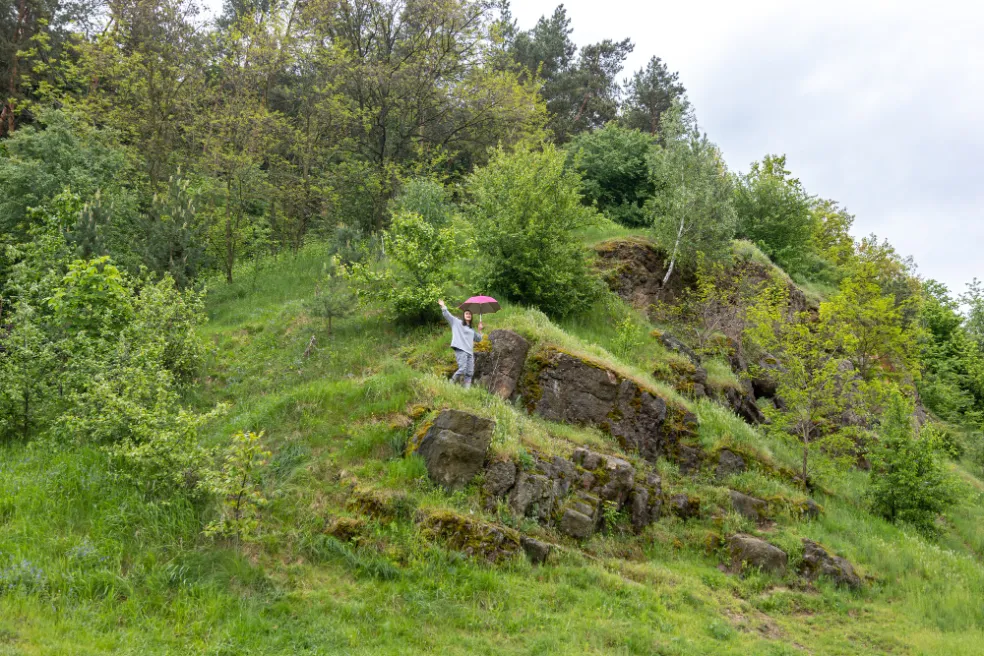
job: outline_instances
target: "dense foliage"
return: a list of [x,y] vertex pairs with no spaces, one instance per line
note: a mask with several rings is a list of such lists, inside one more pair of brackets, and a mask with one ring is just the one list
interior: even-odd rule
[[786,167],[786,157],[768,155],[761,162],[754,162],[747,174],[739,176],[735,189],[735,208],[738,219],[737,232],[739,237],[753,241],[769,256],[788,271],[795,272],[802,270],[805,265],[803,261],[810,252],[809,244],[814,233],[810,199],[799,180],[793,177]]
[[731,182],[722,156],[718,148],[699,132],[696,125],[684,106],[679,103],[663,117],[663,144],[652,152],[650,170],[655,191],[649,207],[656,239],[670,252],[669,263],[662,285],[667,285],[677,263],[694,265],[699,252],[709,259],[721,256],[728,248],[734,235],[735,212],[731,202]]
[[936,530],[936,518],[956,502],[956,489],[940,459],[933,429],[930,425],[917,432],[913,426],[912,407],[901,395],[895,394],[888,406],[881,427],[875,458],[871,492],[872,508],[888,520],[908,523],[923,531],[932,532]]
[[480,276],[484,287],[510,300],[532,304],[553,315],[562,316],[584,310],[598,291],[596,279],[590,274],[586,254],[576,235],[577,230],[587,226],[594,216],[593,211],[581,204],[579,175],[565,167],[565,155],[548,144],[538,151],[524,146],[511,153],[497,150],[488,165],[475,171],[467,183],[471,201],[469,214],[475,226],[476,244],[481,260]]
[[[407,498],[429,510],[445,502],[482,514],[469,489],[449,497],[428,483],[420,457],[403,458],[411,426],[431,408],[476,405],[499,418],[494,445],[531,464],[534,445],[619,448],[596,430],[527,418],[520,405],[444,385],[446,333],[438,333],[438,299],[490,293],[502,301],[501,325],[578,352],[694,412],[700,424],[688,448],[722,459],[725,448],[748,466],[701,498],[703,517],[673,519],[640,536],[624,553],[681,553],[699,540],[701,568],[725,531],[761,530],[753,519],[705,509],[737,490],[762,496],[795,563],[802,530],[784,533],[784,521],[800,521],[805,497],[824,494],[837,509],[825,519],[836,536],[878,514],[879,531],[914,526],[929,540],[945,541],[947,523],[979,518],[961,505],[953,470],[984,472],[984,285],[974,279],[961,294],[917,275],[914,262],[874,235],[855,239],[848,209],[808,191],[780,154],[767,155],[744,173],[730,172],[720,148],[702,131],[679,75],[657,56],[620,83],[632,42],[608,39],[578,47],[564,6],[522,30],[504,2],[469,0],[227,0],[215,19],[190,0],[16,0],[0,10],[0,447],[19,456],[0,502],[0,604],[15,593],[63,613],[62,600],[111,600],[109,627],[123,624],[116,611],[153,582],[163,591],[138,612],[152,614],[189,589],[188,614],[208,591],[235,589],[230,615],[249,616],[239,595],[267,595],[283,605],[267,635],[297,607],[285,588],[330,561],[349,567],[339,590],[369,581],[413,621],[431,613],[431,597],[454,605],[451,620],[498,601],[487,571],[423,542]],[[35,544],[5,525],[27,507],[52,516],[45,560],[63,568],[57,577],[10,559]],[[81,568],[62,535],[76,530],[125,544],[96,578]],[[603,511],[607,534],[589,559],[621,553],[631,519],[609,501]],[[408,494],[361,517],[357,485],[387,485]],[[238,557],[221,586],[195,578],[225,546]],[[725,607],[764,588],[759,573],[727,585]],[[604,261],[627,242],[646,258],[643,275],[634,262]],[[637,307],[619,285],[647,275]],[[599,589],[572,566],[562,586]],[[755,604],[800,607],[800,590]],[[162,544],[151,554],[130,534],[134,526]],[[527,531],[529,518],[498,508],[509,527]],[[716,623],[699,631],[725,641],[739,634]],[[686,476],[672,466],[658,470],[669,490]],[[732,414],[758,402],[767,420]],[[83,519],[96,508],[109,527],[93,528]],[[843,602],[821,588],[821,612]],[[525,585],[536,578],[519,567],[510,574]],[[476,578],[461,593],[460,572]],[[701,585],[721,585],[716,569]],[[688,492],[709,483],[692,476]],[[269,564],[282,575],[254,574]],[[648,634],[636,651],[653,650]]]
[[601,129],[580,134],[573,140],[568,149],[570,163],[581,173],[585,201],[593,203],[614,221],[630,227],[644,226],[650,222],[645,206],[647,202],[653,195],[653,186],[649,173],[649,155],[653,146],[652,138],[636,130],[623,129],[613,122]]

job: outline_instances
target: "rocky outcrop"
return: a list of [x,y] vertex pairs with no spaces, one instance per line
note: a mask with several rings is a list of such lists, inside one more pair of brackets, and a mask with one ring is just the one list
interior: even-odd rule
[[686,494],[678,494],[671,497],[668,501],[668,509],[675,515],[681,519],[687,520],[699,517],[701,508],[700,503],[700,499]]
[[776,397],[778,386],[776,378],[776,373],[781,369],[781,365],[777,358],[769,354],[762,354],[756,361],[750,372],[750,382],[753,394],[756,399],[762,398],[775,399]]
[[492,507],[501,502],[506,503],[515,516],[532,518],[547,526],[555,526],[563,533],[578,539],[586,539],[603,526],[606,507],[628,512],[635,530],[640,531],[659,518],[663,502],[660,478],[653,474],[638,476],[635,467],[622,458],[578,447],[569,459],[534,456],[532,464],[524,467],[501,461],[493,461],[486,470],[483,489],[486,499],[486,507]]
[[448,511],[435,511],[424,516],[420,523],[424,536],[441,541],[450,548],[464,553],[469,556],[484,559],[490,562],[499,562],[511,557],[521,549],[521,535],[511,528],[485,522]]
[[731,503],[734,510],[740,515],[754,522],[760,522],[766,517],[767,504],[764,500],[753,497],[731,489],[730,494]]
[[823,509],[816,502],[808,498],[800,505],[799,510],[802,517],[808,520],[816,520],[820,515]]
[[856,574],[850,562],[841,557],[833,556],[819,544],[807,539],[803,539],[804,553],[800,569],[802,575],[812,580],[825,576],[836,584],[856,589],[860,588],[862,584],[860,577]]
[[698,472],[704,459],[704,455],[700,448],[687,445],[680,445],[678,448],[677,460],[681,474],[692,474]]
[[560,531],[574,538],[583,539],[590,537],[599,526],[601,518],[601,501],[597,496],[585,491],[578,491],[576,495],[565,503],[561,509],[559,524]]
[[630,494],[628,506],[633,527],[636,532],[641,532],[645,527],[659,519],[663,503],[661,492],[661,479],[654,474],[650,474],[643,485],[635,485]]
[[513,487],[516,481],[517,467],[513,461],[509,460],[495,460],[486,467],[484,475],[484,479],[483,492],[486,498],[492,499],[502,496]]
[[531,516],[542,522],[550,522],[555,503],[562,495],[560,482],[541,474],[521,472],[508,498],[508,502],[511,510],[517,516]]
[[697,427],[697,417],[683,407],[668,401],[657,394],[607,368],[553,348],[548,348],[537,354],[528,365],[521,390],[530,410],[549,420],[599,427],[618,439],[622,446],[636,450],[646,459],[654,462],[660,457],[675,458],[681,438],[694,435]]
[[766,423],[767,419],[758,406],[749,386],[744,387],[740,390],[733,387],[725,387],[721,393],[720,402],[728,407],[737,415],[750,424],[754,425],[758,425]]
[[[667,382],[671,383],[678,392],[695,399],[705,398],[708,394],[708,375],[706,369],[699,365],[694,364],[688,361],[684,362],[672,361],[667,364],[672,376]],[[656,379],[662,378],[658,369],[653,374]]]
[[732,475],[741,473],[747,470],[747,465],[744,459],[739,455],[728,449],[721,449],[718,453],[718,463],[715,472],[716,477],[720,480],[724,479]]
[[603,242],[595,247],[605,279],[611,289],[629,304],[646,310],[659,300],[667,300],[677,298],[692,278],[692,274],[682,271],[673,277],[665,290],[661,287],[668,265],[666,254],[646,239],[616,239]]
[[521,536],[520,541],[522,547],[527,557],[532,564],[537,565],[545,564],[549,556],[553,549],[552,545],[527,536]]
[[693,364],[697,366],[701,365],[701,360],[697,353],[680,340],[671,334],[663,332],[658,335],[659,341],[670,351],[685,357]]
[[729,539],[729,547],[732,560],[732,564],[735,569],[744,569],[749,567],[776,574],[784,574],[787,568],[788,558],[785,552],[764,540],[743,534],[736,534]]
[[488,334],[489,346],[487,350],[475,350],[475,383],[483,385],[492,392],[505,399],[514,398],[522,374],[530,347],[529,342],[518,333],[508,330],[495,330]]
[[411,448],[423,457],[429,476],[434,482],[451,490],[462,489],[482,470],[495,425],[491,420],[457,410],[443,410]]

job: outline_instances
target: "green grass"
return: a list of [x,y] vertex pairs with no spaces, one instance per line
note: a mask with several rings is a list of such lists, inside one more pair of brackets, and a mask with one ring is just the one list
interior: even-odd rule
[[603,215],[599,215],[596,221],[589,226],[581,230],[579,236],[584,244],[588,246],[593,246],[604,241],[615,238],[638,237],[650,237],[651,230],[644,228],[628,228],[609,219]]
[[[338,320],[333,333],[303,311],[324,261],[323,250],[313,247],[294,255],[244,266],[233,286],[217,281],[210,286],[207,336],[216,347],[187,401],[201,408],[229,405],[202,438],[219,445],[238,429],[263,430],[273,455],[262,482],[269,500],[259,543],[240,548],[201,537],[213,508],[149,499],[114,477],[111,464],[100,450],[50,441],[2,446],[0,460],[0,654],[764,654],[981,654],[984,650],[984,534],[983,483],[963,466],[953,465],[967,493],[933,540],[868,514],[865,473],[852,471],[825,479],[821,518],[805,523],[793,511],[805,494],[774,471],[799,465],[796,445],[748,426],[717,404],[685,400],[650,375],[658,363],[673,357],[653,338],[646,318],[609,298],[585,316],[554,323],[539,312],[509,304],[486,321],[487,330],[509,326],[533,340],[598,360],[691,406],[702,421],[698,439],[706,451],[729,447],[749,457],[751,470],[721,483],[709,475],[683,478],[669,462],[658,465],[666,490],[698,496],[705,510],[699,520],[663,519],[636,537],[621,523],[612,535],[597,535],[581,546],[503,510],[486,513],[475,487],[449,496],[429,483],[420,458],[402,456],[416,413],[447,407],[466,408],[497,420],[493,449],[515,455],[534,450],[567,455],[577,444],[619,453],[619,446],[599,431],[546,422],[478,389],[462,390],[445,379],[453,366],[443,325],[406,329],[370,312]],[[720,540],[736,530],[758,532],[789,551],[794,568],[805,536],[854,562],[871,583],[860,593],[804,584],[795,576],[731,575],[717,568],[727,558]],[[413,518],[437,508],[508,524],[562,545],[549,566],[535,568],[521,558],[492,567],[427,540]],[[759,528],[728,511],[727,486],[770,500],[776,523]],[[355,490],[393,495],[391,516],[367,517],[351,505]],[[355,543],[340,542],[325,531],[338,517],[356,518],[364,527]],[[719,385],[736,383],[724,362],[710,362],[709,377]],[[303,354],[314,335],[315,347],[306,359]]]

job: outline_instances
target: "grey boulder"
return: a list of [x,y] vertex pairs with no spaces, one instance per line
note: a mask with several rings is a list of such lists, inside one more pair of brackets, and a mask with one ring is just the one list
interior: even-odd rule
[[417,451],[424,459],[429,477],[436,483],[451,490],[461,489],[469,483],[482,469],[495,425],[491,420],[456,410],[444,410],[437,418],[420,441]]
[[765,501],[742,493],[731,489],[730,496],[733,509],[740,515],[752,521],[758,522],[764,519],[767,506]]
[[737,568],[753,567],[775,574],[784,574],[787,568],[788,558],[785,552],[764,540],[743,534],[736,534],[729,539],[729,545],[733,565]]
[[505,399],[510,399],[515,395],[518,383],[523,372],[530,345],[528,341],[517,333],[509,330],[493,330],[488,336],[491,347],[488,351],[475,351],[475,381],[484,385],[492,392]]
[[836,584],[855,589],[861,588],[861,581],[850,562],[841,557],[831,555],[819,544],[807,539],[803,539],[804,552],[803,559],[800,569],[801,573],[812,581],[822,576],[831,580]]

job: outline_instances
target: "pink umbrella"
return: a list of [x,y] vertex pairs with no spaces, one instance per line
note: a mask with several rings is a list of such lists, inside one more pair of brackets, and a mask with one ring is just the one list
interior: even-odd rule
[[481,323],[481,315],[485,313],[494,313],[500,309],[498,301],[492,297],[479,295],[468,299],[458,306],[462,311],[469,311],[473,313],[479,313]]

